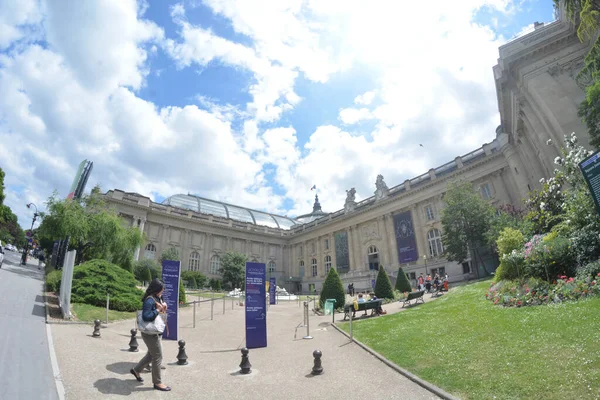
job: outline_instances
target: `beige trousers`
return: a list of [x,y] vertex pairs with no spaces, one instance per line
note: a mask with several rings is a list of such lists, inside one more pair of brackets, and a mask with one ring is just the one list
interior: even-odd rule
[[162,345],[161,341],[162,335],[150,335],[143,333],[141,333],[142,338],[148,349],[147,353],[134,368],[134,369],[138,374],[152,362],[152,380],[155,385],[161,384]]

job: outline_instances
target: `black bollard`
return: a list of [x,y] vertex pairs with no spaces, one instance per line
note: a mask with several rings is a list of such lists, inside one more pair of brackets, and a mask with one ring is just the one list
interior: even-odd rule
[[321,359],[322,353],[318,350],[313,351],[314,363],[311,374],[314,375],[319,375],[323,373],[323,371]]
[[136,336],[137,334],[137,330],[135,329],[131,329],[131,339],[129,343],[129,351],[132,352],[137,352],[139,351],[138,348],[139,347]]
[[188,359],[187,355],[185,351],[185,341],[180,339],[178,343],[179,347],[179,351],[177,357],[177,364],[180,365],[186,365],[188,364],[187,359]]
[[101,336],[100,331],[100,324],[101,324],[100,320],[95,320],[94,323],[94,330],[92,336],[95,337],[99,337]]
[[241,350],[242,355],[242,359],[240,365],[239,365],[241,369],[240,373],[244,374],[248,374],[251,373],[251,365],[249,361],[249,356],[248,358],[249,351],[246,347]]

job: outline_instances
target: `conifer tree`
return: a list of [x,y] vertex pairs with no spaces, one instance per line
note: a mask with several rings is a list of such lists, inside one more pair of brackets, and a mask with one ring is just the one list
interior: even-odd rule
[[335,268],[331,268],[327,276],[322,288],[320,295],[319,303],[321,308],[323,308],[326,299],[336,299],[335,308],[344,307],[345,303],[345,294],[343,285],[341,280]]
[[379,298],[394,299],[394,295],[390,279],[386,272],[384,267],[380,266],[376,281],[375,288],[375,295]]
[[401,266],[399,268],[396,282],[395,289],[402,293],[406,292],[410,292],[412,289],[409,281],[407,276],[404,272]]

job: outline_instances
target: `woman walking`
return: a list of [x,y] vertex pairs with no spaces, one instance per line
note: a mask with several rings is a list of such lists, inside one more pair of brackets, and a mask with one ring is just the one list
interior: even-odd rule
[[[140,372],[152,362],[152,378],[154,389],[162,391],[171,391],[170,387],[162,383],[161,378],[162,350],[161,338],[162,332],[155,334],[141,333],[142,338],[148,349],[147,353],[140,361],[130,372],[135,377],[138,382],[143,382],[143,378],[140,376]],[[142,319],[147,322],[153,321],[158,317],[159,313],[166,313],[167,306],[162,300],[162,294],[164,290],[164,283],[158,279],[153,279],[149,285],[143,298]]]

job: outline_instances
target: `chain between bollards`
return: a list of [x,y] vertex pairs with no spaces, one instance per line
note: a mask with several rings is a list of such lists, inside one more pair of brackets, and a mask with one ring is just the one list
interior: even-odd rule
[[239,364],[241,374],[247,374],[251,373],[251,364],[249,361],[249,352],[248,348],[245,347],[241,349],[242,357],[240,365]]

